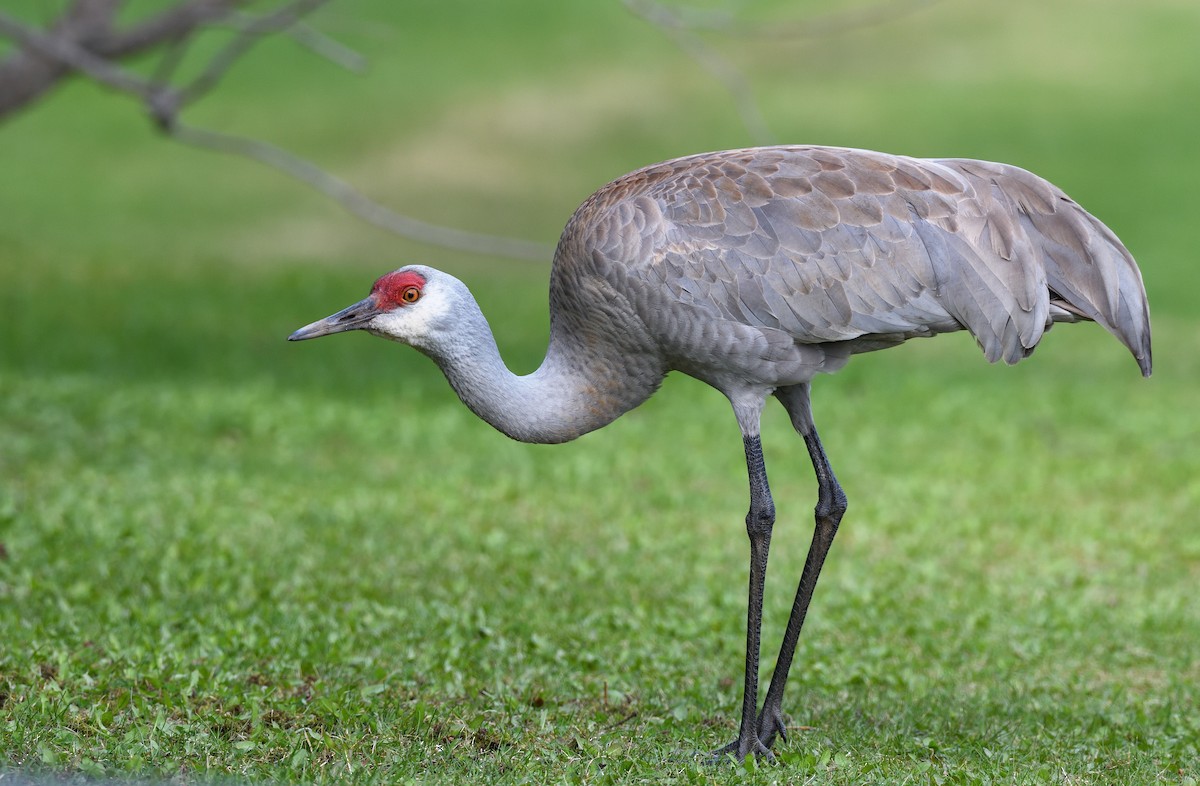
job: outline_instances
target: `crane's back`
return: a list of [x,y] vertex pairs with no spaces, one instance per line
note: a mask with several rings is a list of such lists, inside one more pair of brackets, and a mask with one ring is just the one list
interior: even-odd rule
[[770,385],[794,384],[839,367],[851,354],[892,346],[909,338],[965,329],[973,334],[989,360],[1017,361],[1031,353],[1052,322],[1087,319],[1100,323],[1130,349],[1146,376],[1151,368],[1149,315],[1141,275],[1130,254],[1110,230],[1049,182],[1015,166],[960,159],[925,160],[850,149],[815,147],[769,147],[704,154],[665,162],[630,173],[597,191],[573,215],[559,242],[551,284],[553,331],[559,338],[584,331],[591,346],[615,341],[626,354],[658,354],[666,364],[717,383],[728,374]]

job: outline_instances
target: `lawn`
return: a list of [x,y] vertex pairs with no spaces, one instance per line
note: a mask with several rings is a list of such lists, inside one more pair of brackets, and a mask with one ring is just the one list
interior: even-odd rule
[[[1200,335],[1193,226],[1200,155],[1200,7],[1191,0],[1019,2],[999,4],[934,3],[866,27],[809,39],[709,38],[747,77],[777,139],[1009,160],[1050,177],[1119,232],[1143,267],[1155,329],[1155,375],[1147,382],[1121,345],[1094,325],[1058,325],[1031,359],[1014,367],[989,366],[962,333],[861,357],[814,387],[816,421],[851,504],[814,599],[785,705],[793,730],[774,763],[710,766],[694,755],[734,738],[745,622],[745,470],[737,427],[722,395],[681,375],[614,425],[564,446],[517,445],[472,417],[425,357],[359,333],[288,346],[288,332],[363,297],[373,277],[410,260],[443,266],[472,285],[514,371],[533,370],[545,349],[547,265],[474,257],[397,239],[365,226],[275,172],[156,139],[132,103],[75,83],[0,129],[0,770],[56,776],[291,783],[944,783],[1195,784],[1200,777],[1200,418]],[[393,207],[429,221],[551,243],[574,207],[603,181],[655,159],[753,143],[719,82],[617,3],[345,2],[321,11],[320,26],[370,55],[372,71],[346,75],[282,40],[257,51],[194,115],[195,122],[267,138],[314,159]],[[768,676],[811,534],[815,484],[804,447],[776,406],[763,427],[778,515],[767,587],[763,677]],[[744,4],[749,16],[780,19],[836,5]]]

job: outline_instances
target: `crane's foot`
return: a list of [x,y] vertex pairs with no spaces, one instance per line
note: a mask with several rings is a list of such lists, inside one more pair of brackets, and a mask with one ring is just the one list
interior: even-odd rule
[[757,736],[752,735],[747,739],[739,739],[712,752],[711,759],[713,763],[719,763],[725,761],[731,756],[735,757],[737,761],[742,762],[752,754],[767,762],[774,763],[775,758],[769,749]]
[[758,728],[757,732],[760,742],[769,750],[777,736],[787,743],[786,725],[780,708],[764,706],[758,720]]

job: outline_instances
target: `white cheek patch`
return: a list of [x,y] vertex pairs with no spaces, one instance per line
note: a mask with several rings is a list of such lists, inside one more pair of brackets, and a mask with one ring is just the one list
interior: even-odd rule
[[448,300],[427,289],[423,297],[415,303],[400,307],[376,317],[371,323],[371,330],[386,337],[416,346],[426,343],[422,340],[438,331],[438,326],[448,313]]

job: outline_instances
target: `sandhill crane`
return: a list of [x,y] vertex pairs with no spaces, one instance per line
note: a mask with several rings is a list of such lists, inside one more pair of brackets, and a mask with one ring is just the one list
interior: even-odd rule
[[[503,363],[488,323],[464,283],[441,271],[414,264],[379,277],[367,298],[290,335],[297,341],[358,328],[414,347],[438,363],[457,395],[474,413],[513,439],[536,443],[561,443],[603,426],[648,399],[672,369],[700,379],[727,395],[742,433],[749,477],[749,592],[743,697],[738,738],[716,754],[765,755],[785,730],[781,703],[793,654],[822,565],[846,508],[846,499],[818,438],[810,407],[810,384],[817,373],[838,371],[853,354],[891,347],[911,338],[967,329],[990,361],[1017,362],[1031,353],[1054,322],[1096,321],[1130,349],[1145,377],[1151,374],[1150,318],[1140,272],[1128,251],[1111,231],[1051,183],[1014,166],[964,159],[925,160],[852,149],[794,146],[725,151],[675,159],[629,173],[597,191],[572,215],[558,243],[550,278],[550,339],[545,361],[529,376],[514,376]],[[813,538],[764,704],[758,711],[758,675],[763,587],[775,514],[760,443],[760,416],[771,394],[784,406],[810,454],[819,487]]]

